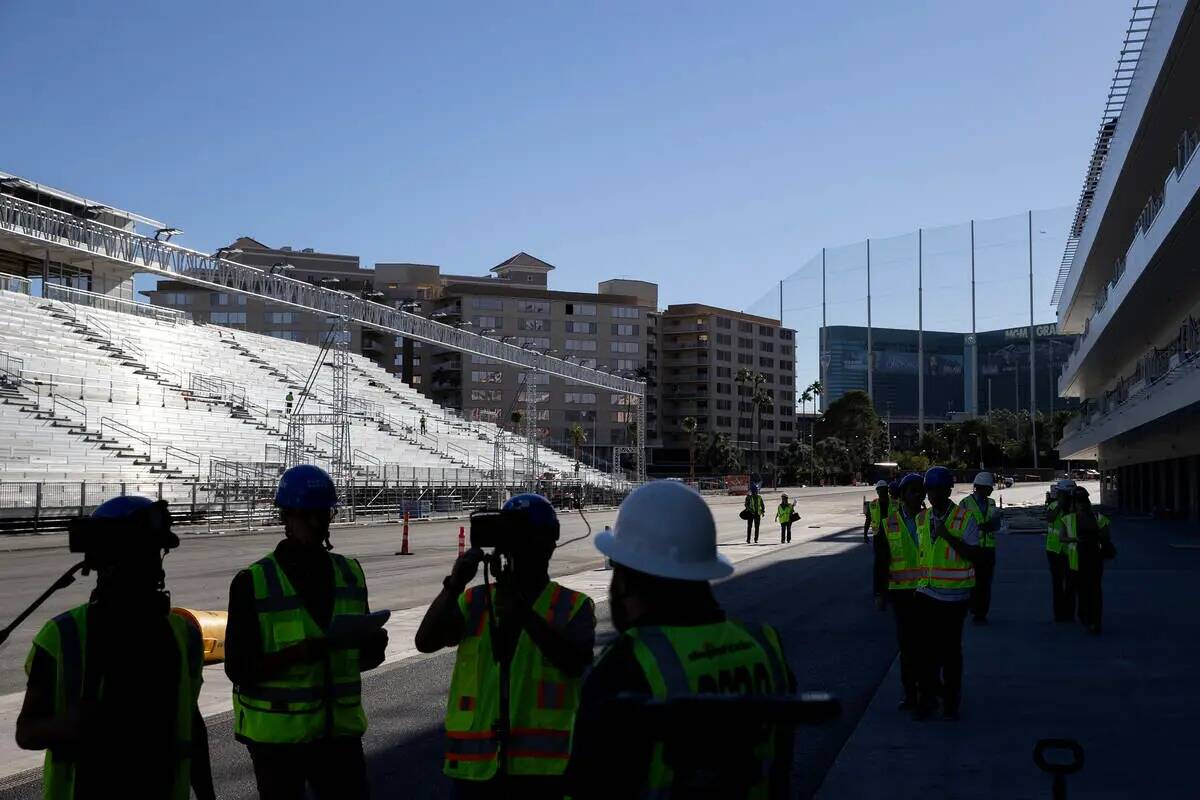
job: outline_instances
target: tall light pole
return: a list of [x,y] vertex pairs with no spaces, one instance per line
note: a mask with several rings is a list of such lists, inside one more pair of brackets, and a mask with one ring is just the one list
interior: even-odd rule
[[1033,302],[1034,288],[1033,257],[1032,228],[1032,211],[1028,210],[1028,217],[1029,288],[1029,312],[1030,318],[1029,337],[1030,379],[1030,427],[1033,456],[1033,465],[1036,470],[1039,466],[1035,415],[1036,411],[1035,347],[1034,306]]

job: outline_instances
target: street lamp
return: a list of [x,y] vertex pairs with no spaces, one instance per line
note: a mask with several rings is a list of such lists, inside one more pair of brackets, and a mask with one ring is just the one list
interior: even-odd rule
[[169,241],[173,236],[182,234],[183,230],[173,227],[164,227],[156,230],[154,236],[155,241]]

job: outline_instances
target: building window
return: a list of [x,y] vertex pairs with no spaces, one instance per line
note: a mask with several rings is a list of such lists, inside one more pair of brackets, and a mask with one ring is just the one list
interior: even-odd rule
[[612,393],[610,396],[610,404],[618,406],[632,406],[636,405],[636,400],[634,395],[616,393]]
[[610,419],[612,423],[628,424],[635,421],[635,413],[631,411],[612,411],[610,414]]
[[639,362],[633,359],[616,359],[616,367],[617,371],[631,371],[636,370],[640,366]]
[[722,361],[729,362],[731,359],[731,355],[730,351],[718,350],[716,352],[716,361]]
[[565,324],[566,333],[573,334],[596,334],[596,323],[592,322],[581,322],[567,320]]
[[468,418],[474,421],[496,423],[499,417],[500,412],[498,409],[484,408],[474,408],[469,410],[469,414]]
[[716,319],[716,327],[724,329],[731,329],[731,325],[732,321],[728,318],[718,316]]
[[738,321],[738,331],[741,333],[752,333],[754,327],[752,323],[744,321]]
[[790,406],[786,406],[780,405],[777,413],[781,416],[790,416],[793,414],[793,410]]
[[718,333],[716,336],[716,340],[718,345],[723,345],[730,346],[732,343],[732,336],[729,334],[722,334]]
[[781,432],[789,432],[794,430],[794,425],[792,422],[782,421],[779,424],[779,428]]
[[731,417],[727,416],[716,416],[716,425],[719,427],[732,427],[732,421]]
[[765,352],[774,352],[774,342],[760,342],[759,347],[760,351]]
[[716,406],[717,410],[731,410],[732,406],[732,401],[729,399],[716,399]]
[[268,315],[268,322],[272,324],[291,324],[295,322],[296,316],[296,312],[270,312]]
[[570,303],[565,303],[565,314],[569,316],[596,316],[596,305],[592,304]]
[[548,320],[542,319],[530,318],[528,319],[522,319],[518,321],[518,329],[528,331],[550,331],[550,324]]
[[471,363],[484,365],[499,364],[503,362],[485,356],[481,356],[476,354],[472,354],[471,359]]
[[579,366],[587,368],[595,369],[597,365],[597,359],[593,357],[587,357],[585,358],[578,358],[574,360],[579,364]]
[[549,349],[551,340],[547,337],[515,337],[514,342],[517,346],[544,349]]
[[727,383],[716,383],[716,389],[718,394],[732,394],[732,385]]
[[774,333],[774,329],[769,326],[759,325],[759,335],[767,337],[773,337]]
[[550,305],[548,301],[536,300],[517,300],[517,309],[520,313],[543,314],[550,314]]
[[745,349],[753,349],[753,339],[745,337],[738,337],[738,347]]
[[502,401],[502,390],[498,389],[476,389],[474,388],[470,390],[470,401],[493,401],[498,402]]
[[774,368],[774,358],[760,357],[759,360],[759,366],[766,368]]
[[474,370],[471,374],[471,381],[478,383],[503,383],[503,373],[499,371],[481,370]]
[[792,361],[788,360],[781,360],[779,364],[780,371],[789,372],[793,371],[794,366]]
[[564,345],[566,350],[583,351],[597,351],[597,342],[593,340],[566,339]]
[[472,319],[477,331],[489,329],[495,330],[503,328],[504,322],[503,317],[493,316],[477,316]]
[[784,340],[793,340],[794,336],[794,331],[787,329],[780,329],[779,333],[779,337]]
[[[291,341],[303,341],[298,332],[289,330],[274,330],[266,332],[266,335],[279,339]],[[402,355],[398,355],[396,364],[401,364],[402,359]]]
[[[533,390],[533,402],[538,403],[543,403],[549,401],[550,395],[549,391],[539,390]],[[530,396],[529,390],[521,390],[518,394],[518,402],[529,402]]]
[[742,353],[738,353],[737,362],[738,364],[747,365],[753,365],[753,356],[750,354]]
[[533,385],[548,385],[550,382],[550,374],[540,372],[531,374],[526,372],[522,372],[518,374],[518,383],[522,384],[529,383]]
[[611,334],[618,336],[637,336],[639,332],[639,326],[632,324],[613,324],[611,327]]
[[502,298],[488,298],[478,297],[472,299],[471,304],[472,308],[476,310],[497,311],[502,311],[504,306]]
[[185,293],[165,293],[163,296],[165,303],[169,305],[191,305],[192,301],[192,295]]
[[595,404],[597,401],[597,394],[590,392],[565,392],[563,402],[567,404]]
[[639,353],[639,343],[635,342],[610,342],[610,349],[612,353]]
[[722,367],[718,366],[716,369],[716,376],[719,378],[732,378],[732,372],[730,367]]
[[215,324],[246,324],[246,312],[212,312],[211,317],[211,322]]
[[613,318],[636,319],[640,317],[640,312],[638,308],[634,307],[629,307],[615,306],[611,308],[611,315]]

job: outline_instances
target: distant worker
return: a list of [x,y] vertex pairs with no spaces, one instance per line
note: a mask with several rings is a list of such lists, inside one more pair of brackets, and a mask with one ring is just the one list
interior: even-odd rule
[[922,510],[925,493],[923,478],[920,474],[910,473],[897,483],[900,501],[891,507],[874,539],[874,593],[876,608],[882,612],[891,606],[895,622],[903,697],[898,709],[912,711],[917,706],[920,659],[920,623],[915,612],[915,591],[923,574],[920,557],[917,521]]
[[794,504],[789,503],[789,499],[787,494],[783,494],[775,516],[776,521],[780,523],[781,527],[781,544],[791,543],[791,526],[793,521],[799,517],[796,513]]
[[1071,491],[1074,487],[1074,483],[1068,480],[1060,480],[1051,486],[1047,496],[1045,549],[1051,578],[1053,619],[1057,622],[1073,622],[1075,614],[1075,599],[1074,588],[1068,562],[1068,554],[1062,543],[1058,522],[1059,518],[1071,510]]
[[751,544],[751,535],[753,531],[753,542],[757,544],[759,537],[759,529],[762,518],[765,514],[765,503],[759,492],[759,486],[752,482],[749,486],[749,492],[745,499],[742,516],[747,522],[746,543]]
[[[745,694],[784,696],[794,692],[795,681],[787,665],[778,635],[770,625],[736,622],[725,617],[708,583],[731,574],[734,568],[716,549],[716,524],[706,502],[696,491],[675,481],[653,481],[633,491],[621,505],[613,529],[597,535],[596,548],[614,563],[610,591],[610,609],[619,637],[602,653],[584,683],[574,734],[569,772],[571,797],[575,800],[609,800],[613,798],[694,797],[695,787],[678,787],[666,761],[662,726],[622,724],[610,714],[618,697],[638,696],[660,700],[706,694]],[[707,728],[693,733],[708,743],[716,740],[728,757],[723,766],[738,769],[731,752],[740,746],[751,763],[740,774],[749,791],[719,795],[730,800],[791,797],[788,786],[791,769],[790,738],[765,731],[757,737],[744,727],[732,728],[715,718]],[[704,775],[720,772],[721,764],[713,763]]]
[[1071,490],[1072,506],[1069,512],[1059,517],[1057,524],[1061,539],[1067,550],[1068,565],[1078,600],[1078,619],[1087,631],[1093,634],[1100,634],[1102,621],[1102,591],[1103,561],[1116,555],[1111,539],[1110,521],[1106,516],[1095,511],[1090,502],[1088,490],[1080,486]]
[[294,398],[293,394],[290,389],[285,397],[286,407],[286,412],[289,416],[292,412]]
[[426,434],[427,430],[427,424],[425,414],[421,414],[419,421],[419,429],[421,434]]
[[879,480],[875,485],[877,497],[868,502],[864,502],[864,512],[865,520],[863,530],[864,544],[870,540],[868,535],[871,530],[878,532],[881,528],[883,520],[887,517],[890,507],[890,500],[889,483],[885,480]]
[[43,797],[52,799],[125,797],[188,799],[192,790],[200,800],[214,799],[206,726],[197,706],[202,680],[203,655],[199,630],[171,611],[162,563],[166,553],[179,545],[165,502],[132,495],[108,499],[72,532],[72,539],[81,534],[86,540],[85,559],[98,576],[90,601],[55,617],[36,636],[26,664],[28,683],[23,705],[16,722],[16,742],[23,750],[47,750],[42,777]]
[[[231,583],[225,647],[225,672],[233,684],[234,738],[248,746],[260,798],[301,799],[309,785],[318,798],[366,798],[368,794],[362,739],[368,725],[361,698],[361,673],[383,663],[387,631],[350,624],[370,612],[365,576],[357,560],[330,551],[330,525],[339,501],[332,479],[316,465],[298,465],[287,470],[281,477],[275,499],[287,536],[268,555],[238,573]],[[355,633],[338,632],[339,627],[355,629]]]
[[996,536],[1002,525],[1000,513],[991,497],[994,487],[994,478],[992,472],[979,472],[973,481],[973,492],[962,501],[962,505],[971,516],[979,530],[980,558],[974,563],[976,583],[971,592],[971,610],[974,624],[986,625],[991,602],[991,593],[996,561]]
[[915,599],[915,614],[921,629],[921,663],[918,705],[913,714],[916,719],[927,719],[936,709],[940,694],[943,719],[958,720],[960,711],[963,670],[962,645],[963,627],[975,578],[974,563],[980,559],[979,529],[969,513],[950,499],[954,484],[953,474],[946,467],[934,466],[925,473],[924,484],[930,507],[918,515],[918,526],[922,572]]
[[[525,800],[558,800],[564,793],[563,781],[582,675],[592,662],[596,627],[594,603],[587,595],[565,588],[548,577],[549,565],[559,537],[559,523],[552,505],[540,495],[522,494],[509,499],[503,509],[514,521],[515,529],[504,533],[512,538],[489,556],[474,546],[459,558],[421,622],[414,641],[418,650],[425,653],[458,646],[446,708],[444,774],[454,780],[456,798],[521,798]],[[501,552],[512,561],[511,584],[468,587],[482,562],[496,566]],[[500,660],[509,659],[509,721],[500,720]],[[505,735],[506,764],[500,765],[501,735]]]

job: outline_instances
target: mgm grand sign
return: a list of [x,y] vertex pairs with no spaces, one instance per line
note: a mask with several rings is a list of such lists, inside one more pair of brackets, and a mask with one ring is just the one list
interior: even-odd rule
[[[1035,338],[1039,338],[1053,336],[1058,334],[1057,324],[1055,323],[1033,326],[1033,334]],[[1030,326],[1024,326],[1022,327],[1008,329],[1004,331],[1004,337],[1006,340],[1015,339],[1028,340],[1030,336]]]

